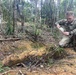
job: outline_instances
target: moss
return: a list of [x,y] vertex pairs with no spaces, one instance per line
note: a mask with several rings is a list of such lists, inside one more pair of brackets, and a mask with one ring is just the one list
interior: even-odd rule
[[43,44],[39,43],[33,43],[31,44],[32,48],[40,48],[44,46]]

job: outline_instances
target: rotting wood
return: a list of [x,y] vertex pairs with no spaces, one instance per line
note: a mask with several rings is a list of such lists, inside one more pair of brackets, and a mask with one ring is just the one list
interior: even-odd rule
[[40,57],[39,58],[35,63],[34,65],[36,66],[38,63],[44,59],[45,59],[46,63],[48,59],[48,55],[50,59],[52,57],[56,59],[58,58],[62,58],[66,56],[67,54],[66,55],[65,51],[61,50],[64,51],[60,54],[56,54],[59,52],[56,50],[52,50],[54,48],[52,47],[49,49],[51,50],[53,51],[47,51],[47,48],[45,47],[43,47],[37,50],[27,50],[23,52],[20,54],[14,54],[6,57],[2,62],[3,66],[11,66],[15,65],[19,63],[21,63],[28,60],[29,58],[33,59],[31,60],[34,61],[34,58]]
[[34,57],[39,56],[43,56],[41,55],[45,54],[45,49],[47,48],[42,48],[38,50],[26,51],[25,51],[18,55],[14,54],[11,55],[6,57],[2,62],[3,66],[12,66],[22,62],[28,58],[29,56],[33,57],[31,56],[36,56]]

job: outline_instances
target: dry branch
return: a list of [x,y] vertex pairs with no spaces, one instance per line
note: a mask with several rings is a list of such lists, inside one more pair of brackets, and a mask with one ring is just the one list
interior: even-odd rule
[[17,41],[21,39],[19,38],[9,38],[7,39],[0,39],[0,42],[7,41]]

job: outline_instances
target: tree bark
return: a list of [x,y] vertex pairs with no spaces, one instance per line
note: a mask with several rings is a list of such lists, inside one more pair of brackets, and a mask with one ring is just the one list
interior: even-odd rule
[[16,0],[14,0],[13,5],[13,35],[15,35],[17,23],[17,9],[16,4]]

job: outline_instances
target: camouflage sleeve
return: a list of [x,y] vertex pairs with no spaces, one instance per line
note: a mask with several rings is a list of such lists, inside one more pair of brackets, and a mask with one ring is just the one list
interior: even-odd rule
[[75,34],[76,36],[76,29],[75,29],[69,33],[72,35]]
[[55,24],[55,25],[59,24],[60,25],[64,25],[64,24],[66,21],[66,19],[64,19],[57,21]]
[[76,36],[76,19],[74,23],[74,29],[69,33],[71,34],[75,34]]

